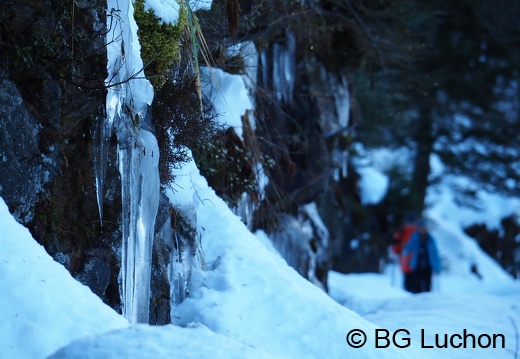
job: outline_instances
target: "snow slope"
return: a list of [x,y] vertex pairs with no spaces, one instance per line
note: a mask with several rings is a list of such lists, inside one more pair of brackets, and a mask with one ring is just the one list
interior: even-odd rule
[[[4,324],[14,320],[18,327],[4,328],[2,348],[15,348],[1,356],[13,358],[45,358],[50,352],[77,338],[86,337],[57,352],[56,358],[109,358],[108,349],[113,358],[124,352],[126,358],[143,358],[153,347],[158,358],[184,357],[187,349],[193,357],[210,358],[248,357],[299,358],[342,358],[355,355],[369,358],[396,357],[397,351],[373,352],[373,338],[369,337],[366,349],[352,349],[345,344],[345,334],[355,327],[371,333],[376,326],[332,300],[328,295],[297,274],[280,256],[265,248],[260,242],[216,195],[191,161],[177,176],[182,191],[170,194],[182,210],[194,211],[208,268],[196,271],[190,297],[173,312],[177,323],[188,328],[173,327],[151,328],[140,326],[105,334],[108,329],[127,327],[127,322],[107,307],[85,287],[75,282],[61,265],[55,263],[30,237],[29,233],[8,214],[6,206],[2,203],[0,217],[4,228],[9,228],[10,239],[2,244],[4,258],[0,272],[13,280],[3,282],[7,293],[16,287],[19,292],[4,299]],[[13,264],[28,262],[27,269]],[[131,344],[136,337],[140,338],[137,345]],[[16,286],[25,277],[23,286]],[[50,287],[46,293],[41,290]],[[95,333],[103,333],[93,338]]]
[[74,280],[63,266],[55,262],[32,237],[28,230],[18,223],[10,214],[4,201],[0,197],[0,227],[2,231],[0,246],[0,308],[0,358],[9,358],[26,359],[44,358],[60,347],[67,344],[71,341],[85,336],[106,332],[113,329],[128,327],[128,322],[105,304],[87,287]]
[[170,325],[162,327],[156,327],[144,325],[137,325],[131,328],[114,331],[102,336],[90,337],[84,339],[55,353],[51,358],[55,359],[64,358],[96,358],[111,359],[130,358],[149,359],[172,358],[194,359],[215,358],[244,359],[262,359],[272,358],[272,356],[261,350],[245,345],[225,336],[213,332],[201,325],[195,325],[185,328]]
[[[335,302],[322,291],[299,276],[272,248],[268,248],[248,230],[207,185],[192,161],[176,173],[178,191],[169,193],[170,199],[191,218],[201,234],[201,243],[207,268],[195,270],[190,297],[171,313],[177,325],[158,328],[140,326],[80,340],[60,350],[53,358],[84,358],[111,358],[123,353],[125,358],[163,358],[180,357],[215,358],[340,358],[349,357],[364,358],[405,357],[424,358],[462,358],[477,357],[510,358],[515,356],[518,336],[515,325],[520,322],[519,300],[520,290],[518,283],[510,281],[507,286],[509,295],[497,295],[504,292],[487,286],[489,294],[481,293],[478,285],[467,286],[466,290],[475,289],[470,294],[437,292],[412,296],[402,291],[397,283],[392,284],[390,274],[342,275],[330,272],[331,296],[338,302],[358,311],[363,317]],[[435,334],[458,334],[465,329],[477,336],[482,335],[503,334],[505,348],[422,348],[420,337],[421,329],[425,330],[425,345],[432,345]],[[396,336],[396,344],[403,344],[410,338],[410,347],[402,348],[392,345],[386,348],[376,348],[385,344],[383,339],[376,340],[376,331],[385,329],[392,333],[399,329],[406,329],[410,335]],[[359,328],[367,334],[367,343],[360,349],[350,348],[345,339],[348,332]],[[449,292],[455,288],[447,284],[442,289]]]
[[[174,357],[199,358],[386,358],[439,358],[443,357],[462,358],[476,357],[511,358],[516,356],[518,331],[515,323],[520,323],[520,287],[515,281],[497,281],[493,287],[491,277],[484,293],[477,284],[459,288],[470,294],[455,293],[457,282],[451,282],[447,274],[440,291],[413,296],[401,291],[397,282],[392,285],[390,274],[342,275],[330,272],[331,297],[301,277],[272,249],[251,233],[207,184],[192,161],[176,172],[178,190],[169,193],[170,198],[197,226],[207,268],[194,269],[190,297],[171,312],[177,326],[153,327],[139,325],[129,328],[126,320],[104,305],[89,289],[74,281],[62,266],[54,262],[32,238],[27,230],[15,222],[2,200],[0,207],[0,223],[6,239],[2,241],[0,268],[5,295],[0,299],[4,307],[0,358],[44,358],[57,351],[51,358],[170,358]],[[435,334],[458,334],[465,329],[476,335],[503,334],[505,348],[421,348],[420,330],[425,329],[426,345],[432,345]],[[385,340],[376,340],[376,334],[383,329],[392,333],[398,329],[407,329],[410,335],[396,336],[397,344],[404,344],[409,337],[411,346],[403,349],[393,344],[384,349]],[[368,340],[362,348],[350,348],[345,337],[354,329],[364,330]]]
[[374,330],[374,326],[354,313],[339,305],[322,291],[303,278],[278,255],[267,249],[246,227],[207,184],[192,161],[175,174],[177,182],[182,191],[170,194],[170,200],[187,213],[196,213],[196,222],[207,264],[212,270],[198,272],[194,287],[190,291],[191,297],[184,301],[172,314],[178,325],[186,325],[192,322],[202,323],[212,330],[234,338],[248,345],[264,349],[275,357],[312,358],[323,356],[330,358],[342,358],[346,355],[361,354],[367,357],[379,357],[392,356],[392,352],[384,353],[360,352],[345,345],[345,336],[351,328]]

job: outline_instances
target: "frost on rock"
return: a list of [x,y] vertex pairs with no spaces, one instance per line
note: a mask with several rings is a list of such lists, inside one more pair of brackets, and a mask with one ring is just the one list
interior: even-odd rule
[[318,212],[316,204],[313,202],[301,207],[297,217],[287,214],[280,215],[280,222],[277,230],[269,235],[275,248],[287,262],[292,267],[301,275],[309,280],[317,286],[325,290],[327,285],[326,274],[330,265],[328,261],[327,249],[329,244],[329,233]]
[[[292,104],[294,90],[296,62],[295,63],[296,43],[296,39],[291,33],[287,33],[285,43],[275,43],[271,49],[266,49],[261,53],[261,57],[263,80],[263,85],[265,89],[272,89],[278,101],[287,104]],[[272,81],[271,86],[268,85],[270,80]],[[270,65],[272,62],[272,69]]]
[[318,120],[319,125],[323,133],[323,137],[327,139],[334,138],[332,157],[334,168],[333,178],[337,181],[348,176],[348,149],[337,140],[345,135],[349,132],[351,105],[348,79],[344,74],[340,76],[330,73],[323,64],[317,63],[315,59],[310,59],[305,62],[306,69],[311,79],[311,92],[322,95],[315,98],[319,109],[320,116]]
[[107,87],[106,118],[97,127],[94,163],[100,219],[102,219],[103,204],[103,185],[107,163],[109,139],[116,132],[118,141],[118,158],[122,192],[122,228],[121,293],[124,316],[132,323],[149,321],[150,281],[154,227],[159,203],[160,186],[158,168],[159,150],[155,136],[145,129],[148,109],[153,99],[153,86],[142,76],[143,66],[137,34],[137,26],[133,17],[132,1],[119,2],[115,0],[107,0],[107,69],[108,75],[105,83]]

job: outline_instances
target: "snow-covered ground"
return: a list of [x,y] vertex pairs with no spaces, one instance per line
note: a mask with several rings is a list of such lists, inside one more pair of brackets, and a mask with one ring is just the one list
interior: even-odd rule
[[[370,273],[345,275],[334,272],[329,273],[330,296],[343,305],[355,311],[368,320],[389,331],[390,335],[401,328],[407,330],[399,332],[413,343],[418,342],[425,345],[417,355],[421,357],[428,355],[457,358],[517,358],[520,354],[520,282],[516,281],[488,255],[481,250],[476,242],[464,233],[463,228],[474,223],[483,223],[490,229],[497,229],[502,218],[520,213],[520,201],[516,198],[508,198],[481,190],[477,191],[475,202],[478,206],[464,207],[456,203],[452,189],[453,183],[479,188],[471,180],[446,174],[437,156],[431,155],[432,175],[439,183],[429,188],[427,198],[429,207],[425,214],[430,232],[437,242],[443,265],[443,271],[433,277],[433,292],[414,295],[402,290],[403,277],[395,260],[387,266],[384,273]],[[385,195],[384,166],[393,161],[399,161],[402,156],[385,150],[379,150],[372,153],[375,158],[363,164],[367,170],[361,172],[363,176],[361,192],[370,203],[377,203]],[[426,348],[427,346],[442,347],[446,342],[448,348]],[[470,271],[473,266],[477,269],[479,276]],[[370,198],[368,194],[380,194],[375,198]],[[385,339],[380,339],[380,345],[387,343]],[[380,331],[382,338],[386,332]]]
[[[514,358],[518,349],[518,328],[520,324],[520,285],[502,272],[476,247],[472,249],[471,261],[483,259],[481,270],[485,279],[481,282],[468,272],[450,270],[436,278],[436,291],[428,294],[412,295],[401,291],[399,272],[389,266],[387,273],[347,275],[330,272],[330,296],[301,277],[267,244],[262,233],[252,234],[207,184],[192,161],[176,173],[180,190],[170,193],[171,200],[178,204],[180,210],[190,214],[200,233],[206,268],[194,269],[191,296],[173,311],[175,324],[163,327],[129,326],[128,322],[105,305],[85,287],[75,281],[61,265],[54,262],[32,238],[27,230],[13,219],[4,203],[0,200],[0,226],[3,230],[0,255],[0,271],[3,289],[0,334],[0,358],[44,358],[56,351],[52,358],[292,358],[334,358],[357,357],[362,358],[475,357]],[[450,348],[426,348],[422,346],[435,346],[435,333],[444,344],[444,334],[454,337]],[[362,330],[368,339],[362,348],[353,348],[347,344],[347,334],[355,345],[362,337],[352,330]],[[488,346],[488,337],[497,348],[472,349],[472,336],[476,337],[476,346]],[[439,225],[433,234],[438,237],[448,231]],[[466,333],[466,348],[452,348],[462,343]],[[454,236],[448,243],[467,240]],[[441,252],[447,253],[447,246],[440,244]],[[393,333],[400,329],[399,335],[392,341]],[[486,275],[487,268],[492,269],[492,275]],[[421,329],[425,338],[421,342]]]
[[[392,284],[389,274],[376,274],[342,275],[331,271],[329,278],[331,288],[330,295],[344,305],[357,311],[366,319],[389,331],[392,340],[392,333],[401,330],[407,330],[398,332],[413,343],[420,343],[421,347],[415,352],[418,358],[430,355],[434,357],[465,358],[517,358],[519,349],[520,305],[520,284],[516,282],[503,282],[493,288],[489,286],[480,287],[479,283],[459,287],[460,281],[447,275],[436,278],[437,288],[433,292],[413,295],[404,291]],[[384,339],[386,332],[381,331],[379,344],[385,346],[388,342]],[[396,339],[397,345],[406,345],[405,339]],[[448,347],[444,348],[446,342]]]
[[0,252],[0,358],[45,358],[58,348],[67,344],[71,341],[110,330],[129,326],[128,321],[108,307],[87,287],[76,281],[62,265],[55,262],[33,238],[28,230],[15,221],[4,202],[0,198],[0,227],[1,231]]

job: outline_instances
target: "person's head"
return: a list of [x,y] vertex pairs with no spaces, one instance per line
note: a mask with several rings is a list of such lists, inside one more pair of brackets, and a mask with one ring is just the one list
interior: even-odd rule
[[417,227],[418,231],[422,233],[426,233],[427,231],[427,225],[425,220],[421,218],[417,222]]
[[415,213],[411,211],[408,211],[404,216],[404,223],[410,225],[415,223],[417,219]]

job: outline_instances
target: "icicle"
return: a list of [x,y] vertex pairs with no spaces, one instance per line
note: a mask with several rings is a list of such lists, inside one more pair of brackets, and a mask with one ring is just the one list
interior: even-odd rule
[[338,147],[337,144],[336,144],[332,152],[333,175],[333,177],[335,182],[339,182],[341,178],[340,167],[341,167],[342,155],[340,151],[337,147]]
[[119,169],[121,176],[122,204],[122,223],[121,227],[122,233],[121,279],[121,291],[123,315],[132,323],[138,322],[139,315],[136,314],[138,310],[133,304],[137,304],[134,300],[136,289],[134,278],[136,267],[135,262],[136,252],[135,243],[129,239],[135,238],[135,226],[131,225],[136,223],[137,207],[135,193],[131,193],[135,186],[136,179],[133,169],[135,164],[133,146],[129,143],[118,142],[118,155]]
[[348,177],[348,158],[349,158],[348,154],[348,150],[344,150],[342,153],[342,177],[344,178]]
[[[174,318],[176,306],[180,304],[188,296],[188,282],[191,276],[192,270],[195,266],[195,254],[194,242],[192,238],[188,238],[177,232],[173,233],[171,229],[171,222],[168,222],[170,225],[169,229],[171,233],[170,235],[173,239],[175,249],[169,266],[171,310],[172,318]],[[180,230],[190,230],[187,228],[183,228]]]
[[272,74],[273,80],[273,90],[278,101],[287,104],[292,104],[294,89],[295,74],[296,68],[295,62],[296,42],[295,37],[291,34],[287,32],[286,44],[275,43],[273,46],[273,70]]
[[241,218],[242,222],[249,228],[247,229],[252,229],[253,217],[254,212],[256,208],[255,203],[252,198],[248,193],[244,192],[241,196],[236,205],[232,210],[237,216]]
[[153,88],[145,78],[137,76],[144,68],[140,55],[140,46],[137,40],[137,26],[134,19],[132,1],[122,2],[120,8],[118,0],[108,0],[107,4],[109,28],[107,34],[107,64],[108,76],[106,80],[107,90],[107,116],[97,135],[96,155],[96,183],[98,187],[98,203],[102,215],[103,179],[106,166],[106,155],[108,142],[115,128],[117,128],[119,169],[121,178],[122,200],[122,247],[121,270],[121,295],[124,316],[132,323],[142,322],[147,324],[149,317],[150,281],[152,258],[152,250],[155,220],[159,203],[159,192],[160,186],[158,169],[159,149],[154,135],[139,126],[143,124],[153,97]]
[[291,33],[287,33],[286,46],[286,50],[284,56],[285,58],[283,62],[284,64],[284,89],[283,94],[285,103],[290,105],[292,104],[294,89],[296,66],[295,61],[296,45],[296,41],[295,37]]
[[118,145],[119,165],[122,181],[122,197],[123,217],[122,230],[123,234],[121,276],[122,281],[123,315],[132,323],[147,323],[149,318],[150,284],[153,238],[155,221],[159,202],[158,147],[155,138],[150,132],[141,129],[137,142],[127,141]]
[[262,84],[264,89],[269,89],[268,85],[269,73],[270,73],[269,68],[269,62],[267,58],[267,50],[265,50],[261,52],[260,58],[262,69]]
[[273,91],[276,96],[276,98],[280,103],[283,98],[282,96],[283,78],[282,74],[284,57],[282,55],[284,49],[281,44],[275,43],[273,46],[273,76],[272,74],[273,80]]
[[106,122],[102,120],[98,120],[94,134],[93,148],[94,156],[94,165],[93,163],[96,189],[96,194],[99,216],[101,226],[103,222],[103,208],[104,186],[104,182],[108,158],[108,148],[109,144],[105,137]]
[[331,80],[331,84],[334,90],[335,96],[335,104],[338,120],[338,124],[341,128],[345,128],[349,125],[350,103],[350,96],[348,86],[348,80],[344,74],[341,78],[341,83]]

